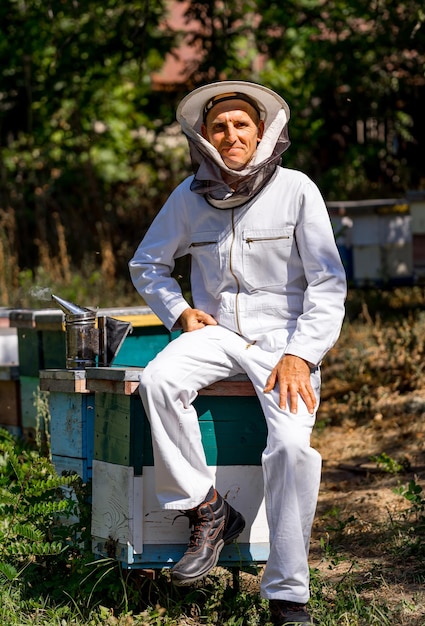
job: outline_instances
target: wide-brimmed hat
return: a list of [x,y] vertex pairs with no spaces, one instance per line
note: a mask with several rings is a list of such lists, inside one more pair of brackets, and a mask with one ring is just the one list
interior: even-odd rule
[[182,99],[178,106],[176,116],[178,121],[181,122],[183,118],[187,124],[199,133],[208,107],[212,108],[213,99],[221,95],[226,94],[226,99],[238,98],[238,94],[245,96],[247,101],[253,100],[262,120],[263,119],[266,126],[276,118],[277,113],[283,109],[286,115],[286,121],[289,121],[290,115],[290,110],[288,104],[276,93],[270,89],[259,84],[243,81],[221,81],[197,88]]

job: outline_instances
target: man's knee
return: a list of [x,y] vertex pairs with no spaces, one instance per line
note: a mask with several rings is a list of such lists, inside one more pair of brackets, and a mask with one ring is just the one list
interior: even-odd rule
[[269,440],[266,453],[267,452],[272,455],[281,457],[283,462],[296,463],[298,459],[303,458],[306,453],[310,450],[310,440],[301,430],[289,433],[283,434],[280,436],[275,436]]
[[142,397],[146,395],[154,396],[158,398],[174,394],[180,392],[181,388],[181,382],[179,376],[179,370],[178,366],[172,366],[164,360],[154,359],[144,369],[140,374],[139,379],[139,390]]
[[147,393],[151,393],[155,391],[160,389],[163,385],[165,380],[165,372],[160,370],[156,365],[154,361],[151,361],[143,370],[139,376],[139,391],[142,397]]

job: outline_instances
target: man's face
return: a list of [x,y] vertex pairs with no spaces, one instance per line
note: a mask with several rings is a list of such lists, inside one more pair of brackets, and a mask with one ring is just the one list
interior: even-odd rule
[[222,102],[214,106],[208,114],[206,120],[201,129],[203,137],[213,145],[219,152],[224,162],[230,169],[237,170],[243,169],[251,159],[263,134],[264,128],[264,122],[258,119],[258,115],[250,104],[241,100],[234,99]]

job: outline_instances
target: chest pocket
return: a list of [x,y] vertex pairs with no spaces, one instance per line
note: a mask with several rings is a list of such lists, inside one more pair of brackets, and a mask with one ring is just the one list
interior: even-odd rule
[[286,282],[288,274],[288,262],[294,242],[294,231],[292,227],[276,229],[267,229],[245,230],[243,234],[242,250],[244,278],[252,289],[260,289],[280,285]]
[[213,291],[220,285],[222,278],[222,263],[219,241],[220,233],[212,231],[192,233],[192,239],[189,248],[189,252],[192,257],[193,261],[197,266],[202,276],[205,286]]

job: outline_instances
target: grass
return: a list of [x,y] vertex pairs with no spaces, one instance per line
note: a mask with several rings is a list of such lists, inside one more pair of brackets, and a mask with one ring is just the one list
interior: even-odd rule
[[[94,561],[90,548],[90,530],[89,485],[74,485],[78,495],[80,520],[76,526],[62,527],[51,511],[40,509],[38,521],[27,512],[35,501],[21,501],[20,523],[38,523],[37,530],[46,532],[46,541],[57,541],[59,535],[67,544],[67,549],[57,554],[23,556],[3,553],[3,562],[13,567],[10,574],[0,568],[0,623],[4,626],[196,626],[269,626],[268,604],[259,597],[260,568],[257,573],[241,572],[236,589],[231,571],[217,567],[203,582],[185,590],[173,587],[166,569],[151,577],[140,572],[123,570],[113,560]],[[319,564],[311,569],[311,612],[320,626],[408,626],[424,626],[425,618],[419,607],[425,607],[422,589],[425,578],[425,503],[420,476],[409,474],[405,453],[396,440],[394,449],[377,452],[370,461],[391,481],[402,505],[398,514],[390,513],[369,532],[370,524],[361,526],[355,504],[342,508],[337,504],[329,509],[320,528]],[[324,369],[324,396],[318,426],[320,432],[350,424],[364,428],[381,412],[398,419],[410,401],[414,417],[415,406],[410,397],[421,390],[425,366],[424,297],[422,289],[352,294],[348,303],[348,315],[338,347],[331,352]],[[53,472],[46,451],[27,450],[16,440],[13,476],[4,451],[0,458],[0,486],[14,485],[17,458],[25,470],[25,481],[39,484],[38,472]],[[10,525],[11,509],[0,503],[0,523]],[[394,589],[407,581],[413,592],[394,597]],[[46,492],[32,493],[29,486],[29,496],[45,502]],[[45,405],[39,408],[45,423]],[[383,401],[387,396],[391,399],[384,410]]]
[[[250,589],[251,582],[243,578],[241,590],[235,593],[229,583],[228,573],[217,568],[213,574],[195,588],[179,593],[171,589],[167,574],[161,574],[155,582],[138,581],[146,600],[150,597],[150,604],[146,608],[117,610],[110,606],[106,597],[104,603],[91,608],[77,606],[72,600],[54,603],[43,597],[27,599],[25,590],[18,585],[2,585],[0,589],[1,597],[0,619],[3,626],[49,625],[68,626],[96,626],[100,624],[130,626],[192,626],[199,624],[225,626],[269,626],[267,603],[259,598],[258,593]],[[392,610],[386,606],[363,598],[364,584],[357,580],[355,566],[351,571],[336,583],[325,582],[317,571],[312,570],[312,599],[309,608],[320,626],[371,626],[375,624],[382,626],[407,623],[420,625],[424,622],[399,622],[400,610]],[[135,580],[127,582],[129,593],[134,592]],[[111,586],[118,581],[111,579]]]
[[[196,624],[227,626],[253,626],[269,624],[268,619],[267,603],[259,598],[258,594],[248,589],[251,583],[247,582],[248,590],[242,589],[235,593],[229,583],[228,573],[217,568],[213,574],[195,588],[179,593],[171,589],[167,574],[161,574],[155,582],[141,583],[142,590],[152,604],[143,609],[117,611],[105,600],[105,604],[83,609],[70,600],[54,604],[44,597],[28,599],[26,591],[18,584],[0,586],[1,601],[0,618],[3,626],[56,625],[94,626],[98,625],[147,626],[161,625],[168,626],[192,626]],[[379,624],[383,626],[392,624],[389,609],[362,600],[355,580],[347,576],[341,584],[336,586],[325,584],[317,572],[312,571],[312,595],[311,610],[319,624],[326,626],[346,624],[351,626]],[[128,582],[129,592],[136,581]]]

